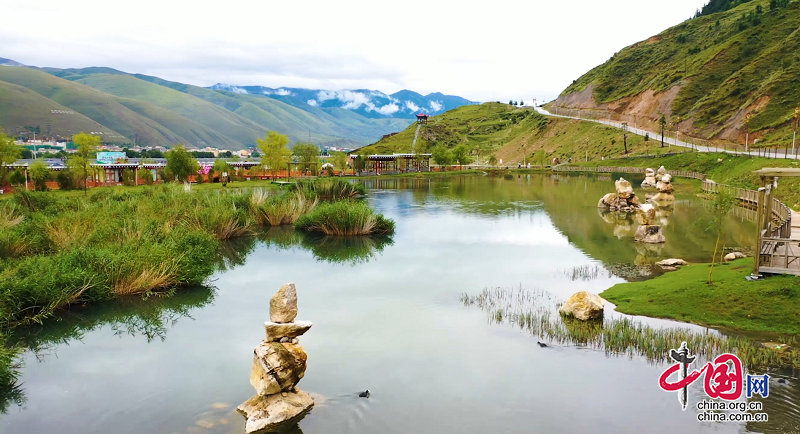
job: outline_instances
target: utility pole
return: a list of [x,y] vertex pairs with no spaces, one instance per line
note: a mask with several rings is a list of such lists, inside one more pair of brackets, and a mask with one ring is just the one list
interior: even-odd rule
[[623,134],[624,152],[626,154],[628,154],[627,145],[627,137],[628,125],[627,121],[622,123],[622,128],[624,132]]
[[796,135],[798,126],[798,122],[800,117],[800,107],[795,108],[794,117],[794,128],[792,146],[794,153],[796,158],[798,154],[797,149],[796,145],[795,147],[796,141]]
[[749,125],[751,116],[752,115],[748,113],[746,117],[745,123],[746,131],[746,153],[749,153]]

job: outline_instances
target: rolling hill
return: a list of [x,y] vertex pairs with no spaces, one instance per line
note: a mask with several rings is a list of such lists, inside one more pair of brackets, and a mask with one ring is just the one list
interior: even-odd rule
[[785,0],[714,0],[701,10],[697,16],[648,39],[622,49],[607,61],[574,81],[552,104],[559,107],[610,112],[614,117],[655,128],[662,112],[682,133],[705,139],[744,143],[746,132],[750,130],[750,143],[758,139],[758,146],[785,146],[792,141],[792,115],[800,100],[800,2]]
[[[106,67],[71,69],[29,67],[9,59],[0,58],[0,127],[13,135],[27,135],[26,126],[37,126],[51,138],[66,138],[79,131],[95,132],[102,136],[105,143],[169,146],[179,143],[197,147],[213,146],[218,148],[237,149],[255,145],[256,139],[265,135],[267,130],[275,130],[289,135],[293,142],[310,140],[320,145],[355,148],[375,141],[384,135],[404,129],[412,122],[408,106],[397,110],[398,116],[370,111],[366,105],[357,106],[337,97],[323,98],[320,93],[329,91],[289,88],[268,92],[258,86],[259,92],[250,92],[234,87],[205,88],[140,74],[132,74]],[[382,98],[389,104],[394,104],[392,97],[376,91],[361,90],[357,91],[330,91],[330,95],[370,95],[376,103]],[[435,98],[433,106],[451,107],[472,102],[459,97],[431,94]],[[400,91],[408,98],[418,95],[420,105],[428,98],[409,91]],[[297,98],[300,93],[314,96],[317,100]]]

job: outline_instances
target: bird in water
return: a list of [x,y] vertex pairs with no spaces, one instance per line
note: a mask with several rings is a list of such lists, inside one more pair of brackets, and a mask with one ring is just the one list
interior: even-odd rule
[[548,345],[539,341],[537,341],[537,343],[540,347],[544,348],[549,346]]
[[786,382],[786,380],[782,378],[780,379],[778,379],[778,383],[783,384],[787,383]]
[[370,393],[369,390],[367,390],[363,392],[360,392],[358,396],[362,398],[368,398],[370,397]]

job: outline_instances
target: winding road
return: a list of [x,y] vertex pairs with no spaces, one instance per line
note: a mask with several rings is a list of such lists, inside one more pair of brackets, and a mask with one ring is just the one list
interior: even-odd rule
[[[788,154],[779,151],[774,155],[760,155],[751,151],[749,152],[735,151],[714,147],[694,144],[670,138],[664,137],[664,143],[672,146],[676,146],[688,148],[701,152],[714,152],[741,155],[758,156],[766,158],[789,159],[798,159],[798,155],[794,154],[789,150]],[[543,115],[547,116],[578,120],[598,123],[621,129],[623,128],[622,123],[605,120],[601,120],[584,118],[554,114],[541,107],[534,107],[537,112]],[[654,132],[628,126],[627,131],[642,136],[649,134],[650,138],[657,141],[662,141],[662,136]]]

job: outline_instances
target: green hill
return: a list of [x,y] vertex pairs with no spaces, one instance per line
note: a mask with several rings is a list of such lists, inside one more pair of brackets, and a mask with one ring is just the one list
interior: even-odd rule
[[[421,127],[416,149],[418,153],[430,152],[433,147],[439,145],[451,148],[464,143],[481,162],[485,162],[489,155],[494,155],[506,165],[513,165],[529,161],[532,155],[543,148],[550,159],[556,157],[565,162],[571,159],[576,161],[605,159],[623,156],[625,151],[622,131],[596,123],[556,118],[548,118],[529,108],[520,108],[500,103],[486,103],[479,105],[463,106],[430,118],[427,125]],[[357,151],[361,154],[410,153],[417,125],[413,124],[400,133],[386,137]],[[669,147],[662,148],[655,140],[645,141],[643,137],[629,134],[627,138],[628,154],[660,154],[668,151]]]
[[554,106],[592,110],[611,111],[615,117],[655,129],[662,112],[684,133],[700,138],[744,143],[747,129],[746,120],[749,114],[750,143],[759,138],[759,146],[784,146],[791,141],[791,117],[800,99],[800,2],[784,0],[722,1],[713,1],[701,15],[623,49],[606,62],[574,81],[555,102]]

